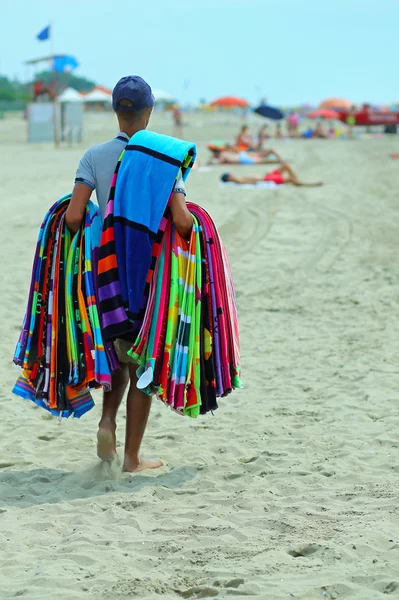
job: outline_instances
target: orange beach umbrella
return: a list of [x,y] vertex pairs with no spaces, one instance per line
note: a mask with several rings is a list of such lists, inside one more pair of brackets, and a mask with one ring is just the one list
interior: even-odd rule
[[323,101],[320,105],[319,109],[343,109],[343,110],[352,108],[353,104],[353,103],[348,100],[340,98],[330,98]]
[[313,119],[318,118],[322,118],[331,120],[340,118],[339,117],[339,113],[337,111],[329,109],[318,109],[311,112],[307,115],[308,118]]
[[249,103],[245,99],[237,97],[230,96],[226,96],[217,99],[211,102],[211,106],[222,107],[240,107],[244,108],[249,107]]

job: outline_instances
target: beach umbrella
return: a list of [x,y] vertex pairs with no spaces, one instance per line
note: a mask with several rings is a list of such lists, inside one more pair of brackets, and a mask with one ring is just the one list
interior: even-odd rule
[[321,103],[319,108],[322,109],[327,109],[338,110],[343,109],[343,110],[347,109],[351,109],[353,105],[353,103],[348,100],[340,98],[329,98],[331,99],[327,99]]
[[83,97],[79,92],[74,89],[69,87],[64,90],[58,97],[58,101],[61,103],[82,103],[83,101]]
[[260,106],[254,109],[254,112],[260,115],[260,116],[274,120],[280,120],[284,118],[284,116],[283,112],[279,109],[278,108],[267,105],[260,105]]
[[211,106],[220,107],[225,107],[232,108],[237,107],[244,108],[249,107],[249,103],[245,99],[237,97],[230,96],[226,96],[217,99],[211,102]]
[[318,118],[330,119],[331,120],[335,119],[339,119],[339,114],[337,111],[328,109],[318,109],[311,112],[306,116],[311,119]]
[[82,97],[84,102],[87,103],[95,103],[99,102],[108,103],[112,103],[112,96],[111,96],[107,93],[99,89],[95,88],[93,90],[86,94]]

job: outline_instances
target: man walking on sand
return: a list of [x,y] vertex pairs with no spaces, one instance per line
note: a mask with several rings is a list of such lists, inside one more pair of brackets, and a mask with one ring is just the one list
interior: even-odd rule
[[[78,167],[72,197],[66,213],[66,224],[73,234],[80,228],[86,206],[94,189],[95,189],[102,219],[104,216],[113,174],[119,158],[130,138],[137,132],[147,128],[154,105],[154,99],[150,86],[139,76],[128,76],[121,79],[113,89],[113,108],[116,114],[120,130],[115,138],[105,143],[89,148],[83,156]],[[116,416],[128,383],[125,453],[123,467],[123,471],[132,472],[157,468],[163,465],[161,460],[142,457],[139,453],[153,399],[137,388],[136,365],[127,354],[132,344],[128,340],[116,339],[115,348],[122,368],[112,375],[112,391],[104,392],[102,416],[99,424],[97,454],[101,460],[110,461],[116,457]],[[184,182],[180,171],[176,180],[170,205],[173,222],[179,234],[187,238],[191,231],[193,220],[186,206]]]

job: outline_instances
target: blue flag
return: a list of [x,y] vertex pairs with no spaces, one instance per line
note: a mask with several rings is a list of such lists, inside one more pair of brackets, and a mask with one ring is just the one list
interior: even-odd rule
[[62,56],[58,56],[53,59],[53,70],[59,73],[69,72],[73,70],[79,66],[79,64],[75,57],[68,55],[64,55]]
[[50,37],[50,25],[46,27],[36,36],[39,41],[43,41],[49,39]]

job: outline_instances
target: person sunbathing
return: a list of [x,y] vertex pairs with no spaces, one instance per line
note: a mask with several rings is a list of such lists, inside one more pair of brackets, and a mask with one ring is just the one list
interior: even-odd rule
[[269,149],[262,152],[248,152],[244,151],[236,152],[231,150],[227,150],[218,152],[214,152],[209,162],[211,164],[240,164],[245,165],[283,163],[282,158],[277,151],[273,149]]
[[320,121],[318,121],[315,128],[313,132],[313,137],[322,139],[326,139],[329,137],[324,130]]
[[279,168],[265,175],[255,176],[238,177],[230,173],[226,173],[221,176],[221,181],[225,183],[248,184],[254,185],[261,182],[273,182],[277,185],[290,184],[297,186],[315,187],[323,185],[322,181],[316,182],[305,182],[299,179],[291,167],[291,166],[284,162]]
[[243,125],[236,139],[236,146],[238,150],[255,150],[253,138],[249,132],[247,125]]

